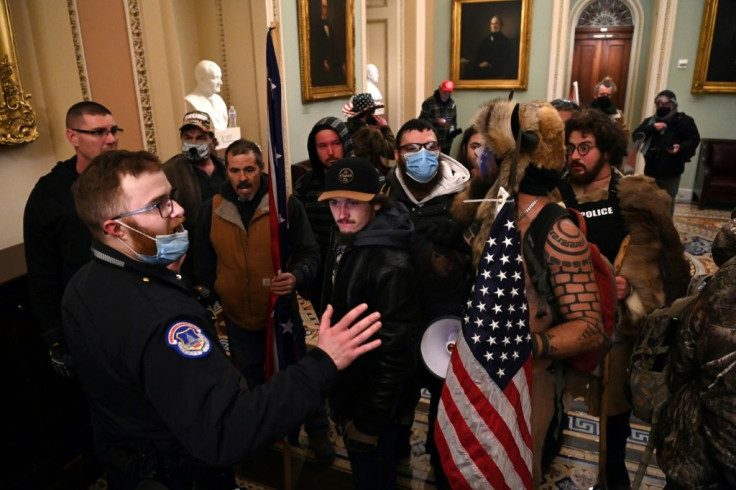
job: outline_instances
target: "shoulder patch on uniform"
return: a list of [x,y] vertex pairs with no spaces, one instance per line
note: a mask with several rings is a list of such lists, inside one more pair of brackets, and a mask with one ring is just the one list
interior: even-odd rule
[[167,345],[173,349],[182,356],[188,358],[197,358],[206,357],[212,350],[212,344],[200,327],[190,322],[184,321],[177,321],[168,328],[166,339]]

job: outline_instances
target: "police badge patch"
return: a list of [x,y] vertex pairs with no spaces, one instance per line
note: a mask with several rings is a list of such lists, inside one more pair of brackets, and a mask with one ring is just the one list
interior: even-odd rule
[[198,326],[192,323],[184,321],[180,321],[170,325],[167,335],[167,344],[183,357],[192,358],[206,357],[212,350],[212,345],[210,341]]

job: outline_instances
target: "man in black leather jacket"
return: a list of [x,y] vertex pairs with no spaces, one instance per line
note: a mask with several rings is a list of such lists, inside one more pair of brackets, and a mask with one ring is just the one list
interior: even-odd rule
[[326,173],[325,190],[318,199],[327,202],[340,231],[333,234],[326,265],[322,302],[333,304],[335,318],[339,318],[355,305],[366,302],[372,311],[380,311],[383,328],[376,336],[381,339],[381,347],[358,361],[340,375],[329,396],[332,414],[342,431],[353,472],[354,488],[394,488],[396,478],[397,444],[400,432],[401,416],[413,402],[412,380],[416,373],[418,348],[421,332],[417,282],[409,251],[413,227],[405,209],[390,207],[385,196],[381,194],[378,174],[370,162],[361,158],[344,158],[335,163]]

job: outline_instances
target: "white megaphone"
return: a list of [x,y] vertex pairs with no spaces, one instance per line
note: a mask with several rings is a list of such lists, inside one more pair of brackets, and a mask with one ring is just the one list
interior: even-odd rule
[[427,328],[422,338],[420,347],[423,361],[428,370],[437,377],[443,379],[446,377],[451,355],[455,347],[456,341],[461,328],[461,321],[459,317],[450,316],[446,316],[435,319]]

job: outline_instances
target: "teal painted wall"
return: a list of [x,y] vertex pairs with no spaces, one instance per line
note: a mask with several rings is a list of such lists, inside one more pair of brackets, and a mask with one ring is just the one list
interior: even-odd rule
[[[736,94],[691,94],[691,90],[704,5],[704,0],[679,0],[675,32],[667,88],[675,92],[679,103],[679,110],[693,117],[699,130],[701,138],[717,138],[736,139],[736,126],[733,122],[736,114]],[[696,170],[697,154],[687,166],[680,185],[681,189],[689,189],[693,187]],[[688,69],[677,69],[677,59],[689,59]],[[649,101],[652,113],[654,110],[653,101]]]
[[[528,91],[516,91],[513,99],[524,102],[546,98],[547,83],[549,68],[549,48],[551,33],[552,2],[544,0],[540,1],[532,1],[532,30],[530,51]],[[452,9],[452,0],[435,0],[435,54],[433,80],[433,91],[441,81],[450,78],[450,64]],[[458,111],[458,125],[464,129],[468,127],[472,118],[480,105],[492,99],[508,97],[509,90],[488,90],[456,90],[453,95]],[[460,137],[455,139],[455,145],[459,145]]]

